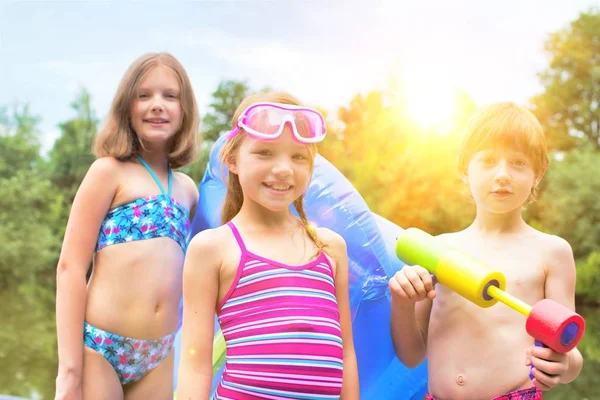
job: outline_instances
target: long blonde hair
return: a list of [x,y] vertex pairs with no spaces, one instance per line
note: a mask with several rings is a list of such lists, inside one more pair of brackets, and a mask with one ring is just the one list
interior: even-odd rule
[[169,53],[148,53],[135,60],[123,76],[113,100],[107,120],[96,136],[93,146],[93,152],[98,158],[109,156],[125,161],[138,154],[143,145],[131,125],[130,116],[131,105],[135,97],[138,86],[147,73],[159,65],[167,66],[173,70],[179,82],[181,93],[181,104],[183,112],[183,118],[181,128],[175,135],[167,156],[168,161],[173,168],[181,167],[193,161],[197,154],[200,140],[199,129],[199,117],[194,93],[187,73],[178,60]]
[[[227,183],[227,189],[224,203],[222,209],[222,223],[224,224],[232,220],[239,212],[242,206],[244,198],[238,175],[228,170]],[[237,121],[242,112],[251,105],[260,102],[268,102],[295,105],[303,105],[298,99],[288,93],[280,91],[269,91],[256,93],[245,98],[236,109],[232,119],[232,130],[237,125]],[[302,195],[292,203],[293,204],[300,218],[302,225],[310,239],[314,242],[320,252],[325,246],[319,239],[315,229],[308,221],[304,210],[303,199],[304,195]],[[222,165],[225,165],[227,160],[235,158],[235,154],[246,136],[242,129],[239,134],[228,140],[224,145],[220,154]],[[310,167],[310,175],[311,177],[314,169],[314,158],[317,152],[317,147],[315,143],[307,145],[309,151]]]

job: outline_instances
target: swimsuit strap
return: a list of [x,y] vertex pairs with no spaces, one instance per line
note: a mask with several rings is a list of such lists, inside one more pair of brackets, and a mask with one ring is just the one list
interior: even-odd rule
[[232,231],[237,242],[242,252],[243,253],[247,251],[243,240],[237,228],[232,221],[228,221],[226,225],[228,225]]
[[141,156],[137,155],[137,157],[141,164],[146,168],[153,178],[159,187],[160,191],[161,189],[162,194],[166,194],[171,197],[172,191],[172,172],[170,166],[168,166],[168,192],[166,193],[165,192],[164,188],[161,183],[157,176],[152,169]]

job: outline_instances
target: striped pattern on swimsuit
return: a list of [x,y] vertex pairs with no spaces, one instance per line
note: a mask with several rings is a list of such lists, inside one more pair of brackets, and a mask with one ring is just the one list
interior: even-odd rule
[[216,399],[248,400],[253,399],[338,399],[341,392],[343,368],[343,353],[339,313],[337,305],[332,267],[323,252],[313,261],[303,266],[289,266],[259,256],[247,251],[236,227],[230,222],[230,226],[240,247],[242,254],[237,273],[231,288],[218,307],[218,318],[226,342],[227,354],[225,369],[220,383],[215,394]]

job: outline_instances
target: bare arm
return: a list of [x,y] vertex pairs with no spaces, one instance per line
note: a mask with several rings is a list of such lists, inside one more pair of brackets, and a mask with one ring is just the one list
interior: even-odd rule
[[[575,311],[575,297],[576,271],[574,259],[571,247],[565,240],[554,236],[548,252],[548,260],[546,269],[545,298],[551,299]],[[576,347],[565,355],[556,354],[549,349],[537,348],[533,350],[542,360],[533,358],[532,362],[536,368],[550,375],[555,375],[549,381],[542,375],[538,379],[543,389],[548,389],[559,383],[570,383],[580,374],[583,363],[582,355]],[[547,363],[543,360],[551,360],[555,363]]]
[[95,161],[89,169],[78,190],[73,202],[60,256],[57,269],[56,317],[59,365],[59,376],[71,376],[80,381],[82,375],[83,343],[83,325],[87,293],[86,284],[86,275],[92,259],[101,223],[109,209],[117,188],[117,161],[109,158],[104,158]]
[[432,306],[432,300],[436,295],[430,273],[425,269],[419,266],[405,266],[389,280],[389,286],[392,299],[391,306],[391,334],[396,354],[400,361],[410,368],[415,368],[425,359],[427,348],[427,340],[429,320]]
[[359,399],[359,381],[357,361],[353,341],[352,325],[349,301],[348,276],[348,260],[346,244],[344,240],[340,235],[328,230],[320,229],[319,234],[328,245],[328,252],[335,262],[336,267],[335,274],[335,278],[336,298],[340,314],[343,350],[343,361],[344,359],[341,399],[348,400]]
[[395,352],[400,361],[411,369],[416,367],[426,358],[429,318],[432,306],[432,299],[425,299],[416,303],[412,302],[408,303],[402,300],[397,299],[392,294],[391,311],[391,331]]
[[[437,295],[430,272],[418,265],[406,265],[390,279],[389,286],[391,297],[391,332],[394,349],[399,360],[409,368],[415,368],[424,361],[427,353],[427,348],[429,321],[434,299]],[[436,240],[440,240],[444,235],[436,236]]]
[[179,173],[181,176],[185,187],[190,199],[190,208],[189,212],[190,220],[190,224],[193,220],[196,212],[199,195],[198,187],[191,177],[183,173]]
[[217,304],[219,284],[219,272],[222,261],[218,241],[215,237],[215,230],[205,230],[196,235],[190,243],[186,256],[183,277],[183,324],[181,354],[177,387],[177,400],[205,400],[209,399],[212,380],[212,363],[215,309]]

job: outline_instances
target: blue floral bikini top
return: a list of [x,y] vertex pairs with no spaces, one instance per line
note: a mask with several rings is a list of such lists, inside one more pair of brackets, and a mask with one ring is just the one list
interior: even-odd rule
[[163,237],[168,237],[176,241],[185,253],[187,246],[187,241],[190,230],[189,212],[172,197],[172,170],[168,167],[168,192],[166,193],[160,181],[152,169],[142,158],[138,156],[139,160],[148,171],[159,186],[161,194],[140,198],[129,202],[109,210],[101,226],[95,251],[97,252],[110,245],[134,241]]

